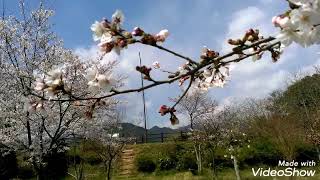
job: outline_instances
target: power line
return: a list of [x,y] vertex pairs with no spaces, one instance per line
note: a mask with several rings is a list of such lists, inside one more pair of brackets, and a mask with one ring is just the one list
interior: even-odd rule
[[[144,120],[145,136],[145,142],[147,142],[147,135],[148,137],[147,130],[147,121],[146,112],[147,114],[146,110],[147,111],[146,109],[145,96],[144,90],[143,90],[142,90],[142,94],[143,106],[143,116]],[[143,75],[141,72],[141,83],[142,89],[143,89],[144,85]],[[140,66],[142,66],[142,64],[141,55],[139,51],[139,58]]]

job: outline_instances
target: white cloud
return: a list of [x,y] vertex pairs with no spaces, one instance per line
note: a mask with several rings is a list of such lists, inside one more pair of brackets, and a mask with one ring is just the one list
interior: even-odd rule
[[263,4],[268,5],[273,3],[277,1],[275,0],[258,0]]
[[243,35],[243,32],[247,30],[249,28],[251,28],[255,26],[260,22],[264,22],[263,21],[266,15],[265,14],[262,10],[256,7],[251,6],[244,9],[240,10],[236,12],[232,15],[232,20],[229,24],[228,29],[228,36],[239,36]]
[[[227,100],[227,102],[234,98],[252,97],[256,97],[260,98],[264,97],[269,93],[279,88],[283,88],[285,81],[289,74],[289,69],[286,65],[290,59],[292,62],[297,55],[297,45],[287,49],[287,51],[277,63],[273,63],[269,53],[265,53],[261,60],[253,62],[250,58],[238,63],[232,65],[231,78],[230,84],[226,88],[227,93],[223,95]],[[225,41],[230,38],[238,38],[242,36],[246,30],[250,28],[258,28],[263,35],[270,35],[274,34],[275,28],[273,28],[269,18],[269,13],[258,7],[247,7],[236,12],[231,16],[232,18],[228,26],[228,31],[225,35]],[[223,51],[229,50],[230,46],[223,43],[222,46]]]
[[[277,72],[268,74],[264,76],[261,76],[253,78],[249,80],[245,80],[242,85],[238,84],[238,88],[243,90],[242,91],[244,95],[245,94],[249,97],[261,97],[265,96],[269,93],[276,89],[280,88],[284,85],[285,80],[288,76],[290,74],[286,71],[284,70],[280,70]],[[238,96],[241,95],[242,97],[242,94],[238,94]]]
[[97,46],[94,45],[87,48],[81,47],[77,47],[79,48],[74,49],[74,52],[82,61],[97,60],[101,58],[102,57],[102,59],[100,60],[101,64],[106,64],[111,61],[115,61],[119,60],[119,59],[118,55],[114,52],[112,52],[102,56],[102,53],[99,50]]

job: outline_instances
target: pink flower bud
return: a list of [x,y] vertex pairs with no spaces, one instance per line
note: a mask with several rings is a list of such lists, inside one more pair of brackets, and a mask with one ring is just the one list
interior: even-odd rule
[[122,39],[120,39],[117,41],[117,45],[122,48],[126,47],[127,45],[127,44],[126,40]]
[[159,42],[164,42],[169,35],[169,31],[167,29],[163,29],[165,30],[162,30],[157,34],[155,36],[156,41]]
[[182,86],[187,79],[189,79],[189,76],[186,76],[179,79],[179,86]]
[[165,38],[167,38],[169,35],[169,31],[166,29],[162,30],[156,35],[163,36]]
[[167,113],[169,112],[169,107],[165,105],[161,105],[163,106],[160,106],[159,112],[161,115],[162,116],[163,116]]
[[157,61],[156,60],[153,64],[153,66],[155,69],[159,69],[160,67],[160,63]]
[[100,42],[99,46],[101,51],[106,53],[110,52],[113,48],[114,47],[114,43],[112,42],[108,42],[110,43],[103,43],[101,44]]
[[141,28],[137,27],[135,27],[131,34],[134,36],[141,36],[145,33],[144,32]]
[[276,28],[277,27],[284,28],[288,26],[290,21],[289,22],[289,17],[282,15],[278,15],[280,16],[275,16],[272,18],[272,22]]
[[101,25],[105,28],[109,29],[110,27],[110,22],[106,19],[105,18],[101,21]]
[[175,125],[179,124],[179,120],[176,116],[176,115],[172,113],[170,119],[171,125]]

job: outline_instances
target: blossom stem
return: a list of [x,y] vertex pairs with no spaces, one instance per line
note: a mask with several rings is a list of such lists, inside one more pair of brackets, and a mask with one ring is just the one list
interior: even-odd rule
[[185,91],[183,93],[171,108],[173,108],[174,109],[176,105],[178,105],[180,101],[184,98],[191,87],[192,83],[193,83],[194,77],[195,76],[191,75],[189,84]]
[[194,65],[198,65],[200,64],[190,58],[183,55],[181,55],[181,54],[171,50],[159,45],[155,44],[145,44],[140,41],[136,40],[138,41],[134,41],[145,45],[148,45],[159,49],[167,52],[174,55],[175,56],[179,57],[186,60],[191,63],[196,64]]
[[187,60],[187,61],[196,65],[198,65],[200,64],[190,58],[182,55],[178,53],[168,49],[162,46],[156,44],[154,45],[150,45],[152,46],[164,51],[165,51],[174,55],[183,59]]

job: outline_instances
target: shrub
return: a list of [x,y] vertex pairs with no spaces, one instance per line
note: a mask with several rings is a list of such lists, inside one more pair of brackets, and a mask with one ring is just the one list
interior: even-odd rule
[[98,154],[102,151],[103,151],[105,147],[99,141],[87,140],[86,140],[81,142],[78,148],[78,153],[82,160],[91,165],[96,165],[102,163],[103,161],[99,155]]
[[17,170],[17,161],[15,152],[11,151],[8,151],[4,149],[2,150],[0,150],[0,179],[9,179],[15,175],[16,175],[15,173]]
[[309,145],[304,145],[300,147],[299,147],[297,151],[297,157],[295,159],[299,162],[305,162],[305,161],[318,159],[318,157],[317,150],[313,147]]
[[197,170],[197,164],[195,158],[195,157],[192,153],[188,152],[184,152],[186,153],[181,154],[178,156],[177,169],[180,170],[191,170],[193,172],[195,170]]
[[35,175],[35,173],[32,166],[31,165],[31,164],[24,163],[24,164],[19,166],[17,176],[22,179],[32,179]]
[[83,160],[91,165],[96,165],[102,163],[102,161],[100,157],[94,152],[86,152],[82,153],[82,156]]
[[277,165],[279,159],[281,159],[280,153],[276,150],[274,146],[268,139],[264,138],[260,138],[251,144],[251,148],[243,152],[242,157],[243,163],[244,163],[249,166],[255,166],[259,164],[263,164],[272,166]]
[[71,147],[71,148],[68,152],[69,160],[69,164],[75,164],[73,163],[79,164],[82,162],[89,163],[87,164],[93,165],[97,165],[102,163],[103,162],[101,158],[97,153],[97,151],[96,147],[102,147],[102,145],[90,140],[85,140],[87,141],[83,141],[75,146]]
[[156,164],[154,163],[150,157],[145,156],[141,156],[137,158],[136,163],[136,164],[138,171],[145,172],[154,172],[156,168]]
[[165,158],[159,158],[158,162],[158,166],[160,170],[168,170],[172,169],[176,166],[176,162],[172,159],[168,157],[163,157]]
[[46,177],[48,177],[58,179],[65,176],[67,174],[68,170],[68,156],[63,152],[54,152],[54,151],[51,153],[46,155],[45,159],[44,157],[44,162],[48,164],[47,165],[45,168],[45,173]]
[[82,156],[81,158],[79,154],[70,154],[72,155],[68,154],[68,162],[69,166],[71,164],[79,164],[83,161]]

